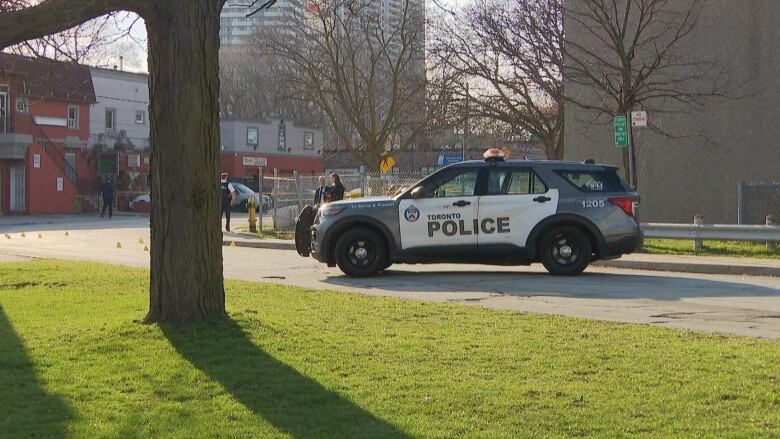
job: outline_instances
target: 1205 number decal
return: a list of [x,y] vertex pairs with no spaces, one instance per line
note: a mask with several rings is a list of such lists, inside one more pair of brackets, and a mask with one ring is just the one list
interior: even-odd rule
[[582,199],[581,204],[583,208],[601,208],[605,207],[605,200],[583,200]]

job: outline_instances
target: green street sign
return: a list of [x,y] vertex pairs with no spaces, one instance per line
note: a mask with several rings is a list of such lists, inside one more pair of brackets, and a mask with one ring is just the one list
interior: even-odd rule
[[626,116],[619,115],[614,118],[614,125],[615,141],[616,147],[620,148],[624,148],[628,146],[628,137],[627,120]]

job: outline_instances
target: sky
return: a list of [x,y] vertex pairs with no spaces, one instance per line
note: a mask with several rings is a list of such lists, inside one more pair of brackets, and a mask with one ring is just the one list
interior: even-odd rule
[[[122,19],[123,23],[132,24],[129,35],[118,40],[111,51],[103,56],[101,62],[109,67],[119,66],[120,62],[119,56],[124,56],[124,70],[138,72],[148,72],[146,41],[146,28],[143,20],[132,13],[127,13]],[[469,3],[474,0],[435,0],[442,6],[446,8],[456,8]],[[431,6],[432,0],[426,0]]]

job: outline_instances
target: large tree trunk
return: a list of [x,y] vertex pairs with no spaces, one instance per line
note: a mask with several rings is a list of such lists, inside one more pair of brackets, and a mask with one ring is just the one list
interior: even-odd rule
[[151,267],[150,306],[145,322],[183,322],[225,313],[225,297],[222,269],[222,240],[218,201],[219,129],[218,112],[219,73],[218,68],[219,16],[223,1],[217,0],[154,1],[145,17],[148,35],[151,105]]

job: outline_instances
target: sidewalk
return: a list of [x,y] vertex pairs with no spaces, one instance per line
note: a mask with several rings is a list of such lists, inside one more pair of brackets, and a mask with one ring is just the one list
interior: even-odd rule
[[619,259],[606,261],[597,261],[594,265],[614,268],[659,271],[670,271],[690,273],[762,276],[773,276],[780,277],[780,260],[776,259],[747,258],[735,257],[696,256],[686,255],[661,255],[638,253],[625,256]]
[[[780,277],[780,260],[772,259],[676,255],[661,255],[639,253],[624,256],[620,259],[594,262],[593,266],[623,269],[678,272],[684,273],[761,276],[767,276]],[[223,240],[223,245],[230,246],[284,250],[295,250],[295,245],[292,240],[272,239],[261,239],[247,233],[232,233],[224,233]]]
[[228,246],[234,245],[237,247],[244,247],[268,249],[283,250],[296,250],[294,241],[290,240],[263,238],[259,238],[253,234],[237,232],[223,232],[223,245]]
[[[28,226],[39,225],[83,224],[102,220],[99,213],[74,213],[70,214],[53,214],[31,215],[0,215],[0,227]],[[113,211],[113,216],[120,219],[137,218],[148,218],[150,214],[142,213]]]

